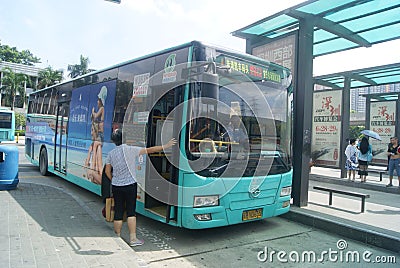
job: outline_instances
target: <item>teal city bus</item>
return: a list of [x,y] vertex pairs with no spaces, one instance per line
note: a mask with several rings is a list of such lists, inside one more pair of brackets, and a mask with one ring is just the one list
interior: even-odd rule
[[50,172],[97,194],[101,195],[102,170],[107,153],[115,147],[111,140],[111,133],[117,129],[123,129],[123,143],[143,147],[162,145],[172,137],[178,140],[177,145],[162,152],[130,159],[131,169],[138,182],[137,213],[171,225],[192,229],[217,227],[264,219],[288,212],[290,207],[292,176],[290,139],[291,131],[290,107],[291,89],[291,75],[288,69],[253,56],[193,41],[189,43],[119,64],[30,94],[28,106],[25,151],[27,157],[45,175]]
[[0,142],[7,141],[14,141],[15,133],[15,115],[14,111],[10,110],[7,108],[0,108]]

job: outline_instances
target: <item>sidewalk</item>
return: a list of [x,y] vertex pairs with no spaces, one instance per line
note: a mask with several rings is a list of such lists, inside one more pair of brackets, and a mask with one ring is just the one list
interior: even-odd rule
[[[6,267],[119,267],[147,267],[146,263],[138,257],[134,250],[124,241],[127,235],[127,229],[122,238],[116,237],[113,231],[112,223],[106,223],[101,214],[102,205],[101,198],[87,191],[81,191],[72,184],[64,180],[56,180],[41,176],[36,177],[28,176],[21,176],[23,170],[32,168],[31,164],[23,157],[19,162],[19,183],[16,190],[6,191],[0,191],[0,199],[2,203],[0,210],[2,225],[0,229],[0,263]],[[25,136],[20,136],[17,144],[17,139],[12,142],[6,142],[3,144],[14,144],[19,147],[25,145]]]
[[0,207],[0,213],[2,220],[2,228],[0,228],[0,263],[8,267],[138,267],[140,262],[135,253],[122,239],[115,236],[111,228],[97,215],[81,201],[60,188],[33,183],[20,182],[16,191],[0,191],[0,199],[2,203]]
[[[44,176],[32,178],[20,178],[18,190],[8,191],[0,191],[2,228],[0,228],[0,263],[11,267],[143,267],[147,265],[123,239],[116,237],[113,232],[111,223],[106,223],[100,213],[102,204],[99,198],[90,193],[86,196],[75,194],[67,189],[69,183],[65,181],[49,180]],[[313,167],[311,171],[309,185],[309,202],[308,206],[300,208],[292,206],[291,211],[282,216],[296,222],[306,224],[322,230],[396,252],[400,252],[400,194],[386,192],[387,174],[380,183],[378,175],[374,173],[367,177],[367,183],[351,182],[346,179],[341,179],[339,170],[325,168]],[[333,195],[333,206],[328,206],[328,193],[316,191],[311,188],[315,185],[327,186],[369,194],[370,198],[366,200],[366,206],[365,213],[360,213],[360,200],[341,195]],[[20,171],[26,166],[24,159],[20,159]],[[18,146],[23,146],[23,139],[19,139]],[[393,187],[393,191],[398,191],[398,187]]]
[[[302,208],[292,207],[290,212],[284,217],[331,232],[341,235],[376,246],[391,250],[396,252],[400,252],[400,227],[398,223],[400,222],[400,190],[398,186],[397,176],[394,177],[394,187],[386,187],[388,180],[388,175],[384,175],[381,182],[378,174],[370,173],[367,178],[367,183],[361,183],[356,178],[356,182],[350,181],[346,178],[340,178],[340,170],[336,169],[317,167],[312,167],[310,175],[308,205]],[[371,195],[366,200],[364,213],[360,213],[361,202],[360,198],[356,198],[345,195],[333,194],[333,202],[332,207],[328,205],[329,197],[329,193],[312,189],[315,185],[328,187],[341,190],[357,192]]]

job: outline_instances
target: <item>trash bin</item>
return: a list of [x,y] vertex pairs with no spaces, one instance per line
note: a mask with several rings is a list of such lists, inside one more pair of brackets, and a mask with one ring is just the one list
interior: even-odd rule
[[18,175],[18,159],[19,155],[17,146],[0,145],[0,190],[11,190],[16,188],[19,182]]

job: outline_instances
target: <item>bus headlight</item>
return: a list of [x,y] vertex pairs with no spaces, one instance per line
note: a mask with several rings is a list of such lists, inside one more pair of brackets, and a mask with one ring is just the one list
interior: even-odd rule
[[289,206],[290,205],[290,201],[286,201],[282,203],[282,208],[285,208]]
[[195,214],[194,216],[196,220],[201,221],[209,221],[213,218],[211,218],[211,214],[209,213],[205,213],[207,214]]
[[292,187],[290,185],[289,187],[285,187],[281,189],[280,197],[281,196],[286,196],[291,194]]
[[194,199],[193,207],[203,207],[218,206],[219,204],[219,196],[217,195],[211,195],[209,196],[195,196]]

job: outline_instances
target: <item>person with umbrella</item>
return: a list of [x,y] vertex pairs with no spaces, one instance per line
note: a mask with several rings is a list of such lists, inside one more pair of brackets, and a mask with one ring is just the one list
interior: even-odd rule
[[386,186],[389,187],[394,186],[392,185],[394,170],[396,170],[399,182],[399,188],[400,186],[400,147],[398,143],[398,138],[396,137],[391,137],[390,140],[391,144],[388,149],[387,153],[390,158],[389,163],[389,184]]
[[359,172],[357,173],[360,175],[361,183],[362,183],[366,182],[366,178],[368,174],[367,170],[368,168],[368,164],[372,159],[372,147],[369,143],[369,142],[366,136],[362,137],[361,141],[358,145],[359,152],[358,153]]
[[377,140],[381,141],[382,139],[379,134],[374,131],[370,130],[365,130],[361,131],[361,134],[364,134],[365,136],[373,138]]

